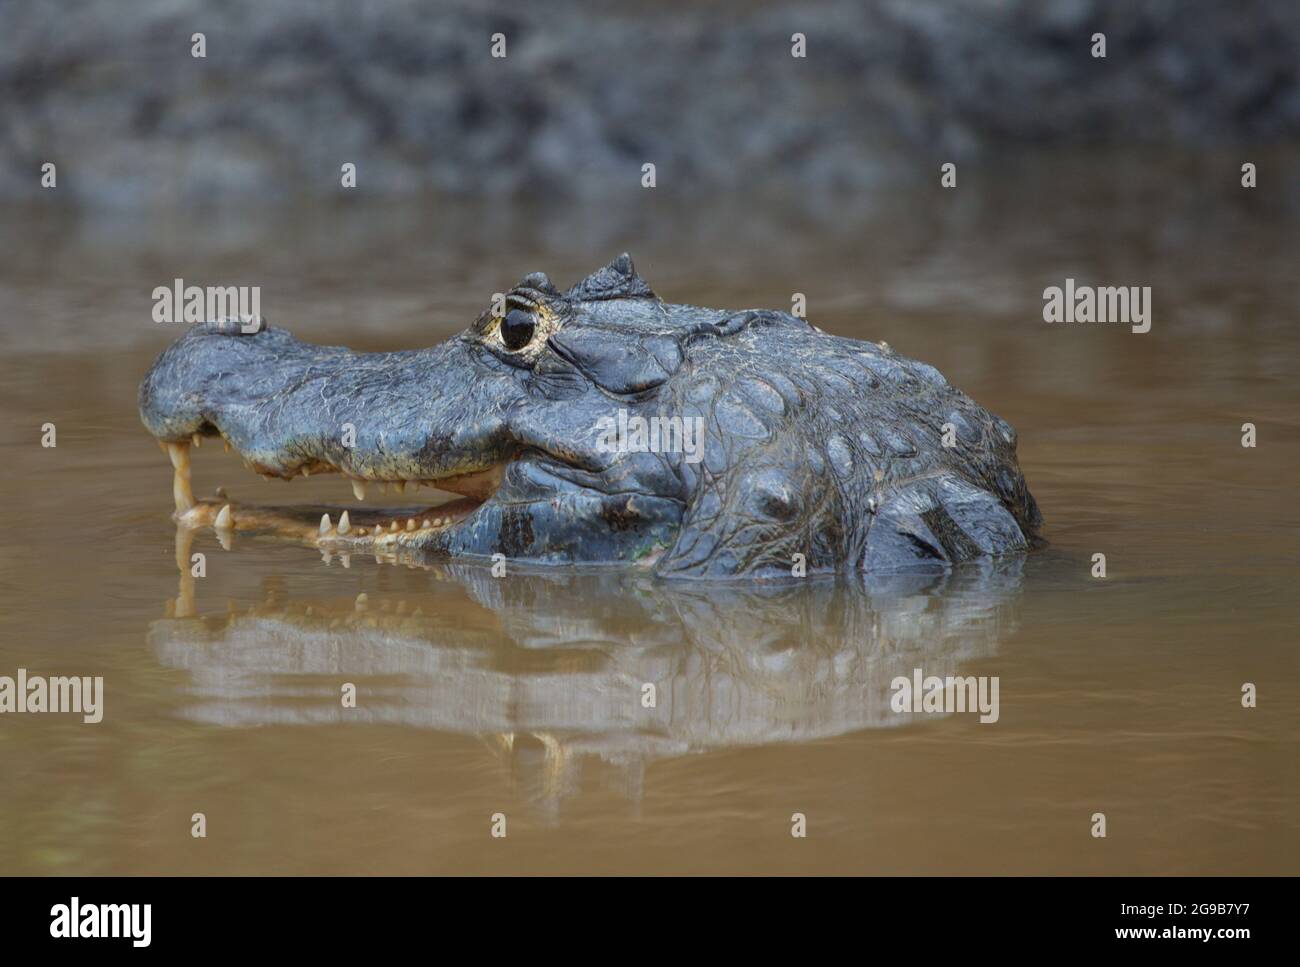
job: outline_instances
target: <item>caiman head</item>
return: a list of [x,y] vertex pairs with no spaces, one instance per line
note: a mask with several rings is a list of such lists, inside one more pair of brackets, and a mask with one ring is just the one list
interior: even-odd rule
[[[563,293],[540,272],[527,276],[465,331],[430,349],[374,354],[307,344],[256,319],[197,325],[160,355],[138,394],[142,421],[172,457],[178,523],[292,537],[338,553],[411,554],[552,564],[640,564],[665,575],[776,577],[843,569],[888,569],[1026,548],[1040,519],[1016,463],[1014,430],[950,386],[932,367],[906,360],[883,346],[830,336],[788,314],[763,310],[732,312],[661,302],[624,254]],[[218,435],[259,474],[287,479],[330,472],[348,477],[358,502],[379,488],[428,485],[462,499],[435,505],[270,508],[192,497],[189,446]]]

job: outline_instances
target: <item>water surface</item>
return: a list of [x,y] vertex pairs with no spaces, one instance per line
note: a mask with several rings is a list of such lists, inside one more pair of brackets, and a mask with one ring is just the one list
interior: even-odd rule
[[[961,193],[921,192],[873,201],[777,199],[682,207],[643,196],[602,207],[460,206],[209,212],[85,222],[57,209],[13,212],[0,229],[0,372],[4,539],[0,552],[0,673],[104,675],[107,710],[98,726],[63,716],[0,717],[0,873],[847,872],[1300,872],[1296,609],[1300,303],[1295,286],[1295,207],[1284,198],[1242,198],[1228,165],[1188,164],[1184,179],[1142,179],[1143,158],[1125,165],[996,167]],[[167,462],[137,422],[134,391],[151,360],[178,332],[150,321],[150,290],[177,277],[196,284],[261,284],[264,314],[306,339],[381,350],[427,345],[466,326],[496,292],[537,268],[566,285],[626,248],[664,298],[707,305],[786,307],[802,291],[812,320],[833,333],[880,340],[927,362],[1019,429],[1021,462],[1046,519],[1046,550],[939,578],[707,589],[594,573],[518,574],[500,581],[471,566],[401,567],[354,556],[348,569],[305,548],[236,537],[229,550],[200,532],[191,549],[207,554],[206,578],[178,574]],[[1120,326],[1050,326],[1041,321],[1042,289],[1066,279],[1154,287],[1154,325],[1144,336]],[[929,673],[1000,676],[1000,720],[890,712],[889,679],[919,666]],[[222,484],[238,500],[348,501],[340,479],[268,484],[210,446],[195,453],[196,493]],[[358,685],[359,708],[340,708],[340,683]],[[1244,682],[1258,685],[1259,708],[1241,708]],[[207,815],[207,839],[189,836],[193,813]],[[506,814],[508,838],[489,836],[492,814]],[[39,446],[44,422],[57,424],[58,447]],[[792,813],[807,815],[807,838],[791,838]],[[1107,814],[1107,839],[1089,835],[1095,812]],[[640,706],[645,682],[657,684],[658,708]],[[1257,426],[1258,447],[1240,446],[1244,422]],[[1107,578],[1091,577],[1093,554],[1106,554]]]

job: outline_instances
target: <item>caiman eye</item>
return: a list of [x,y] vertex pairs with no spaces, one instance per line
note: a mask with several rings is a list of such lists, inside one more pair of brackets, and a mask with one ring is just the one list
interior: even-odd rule
[[533,338],[535,327],[535,322],[532,314],[520,309],[511,309],[500,323],[500,331],[503,344],[508,350],[517,351],[526,347]]

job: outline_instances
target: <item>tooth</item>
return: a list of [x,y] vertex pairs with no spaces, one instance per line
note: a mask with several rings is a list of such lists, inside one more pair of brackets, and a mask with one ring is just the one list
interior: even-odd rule
[[355,479],[351,481],[355,498],[359,501],[364,501],[366,497],[366,484],[362,481]]
[[368,604],[368,595],[364,592],[357,594],[355,602],[355,609],[359,611],[366,609]]
[[231,443],[227,440],[223,439],[224,452],[228,453],[231,452]]
[[230,505],[226,504],[222,508],[218,514],[213,524],[214,528],[221,530],[229,530],[233,528],[233,518]]
[[350,568],[351,559],[350,554],[341,554],[340,559],[341,563],[344,568]]
[[227,492],[223,486],[219,486],[214,490],[215,496],[224,501],[227,499]]
[[390,532],[395,532],[399,529],[396,521],[392,521],[389,528]]
[[417,525],[415,519],[407,519],[406,526],[406,531],[414,531]]
[[404,494],[406,489],[406,480],[399,480],[396,484],[396,488],[399,494]]
[[424,519],[421,526],[425,529],[431,528],[432,524],[430,519]]
[[319,532],[320,536],[326,536],[333,530],[330,517],[328,513],[327,513],[322,515],[319,527]]
[[308,467],[304,465],[301,469],[301,472],[304,477],[310,476],[310,471]]
[[167,443],[168,455],[176,472],[189,479],[190,475],[189,443]]
[[191,509],[195,504],[190,484],[191,472],[189,454],[189,443],[168,443],[166,446],[169,458],[174,468],[173,493],[175,507],[178,514]]
[[350,522],[348,512],[345,510],[340,516],[337,528],[337,533],[340,535],[347,535],[350,531]]
[[174,473],[173,488],[174,502],[177,514],[181,514],[193,508],[195,504],[189,481],[178,473]]
[[192,436],[192,445],[197,448],[201,446],[202,442],[202,438],[200,434],[194,433]]
[[376,536],[380,535],[383,532],[381,526],[377,524],[374,528],[373,533]]

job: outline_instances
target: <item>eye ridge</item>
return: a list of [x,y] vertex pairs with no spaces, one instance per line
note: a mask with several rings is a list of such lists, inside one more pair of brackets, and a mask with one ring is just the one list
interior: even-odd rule
[[531,314],[521,309],[516,308],[509,311],[500,323],[500,333],[503,344],[508,350],[517,351],[526,347],[532,340],[537,323]]

